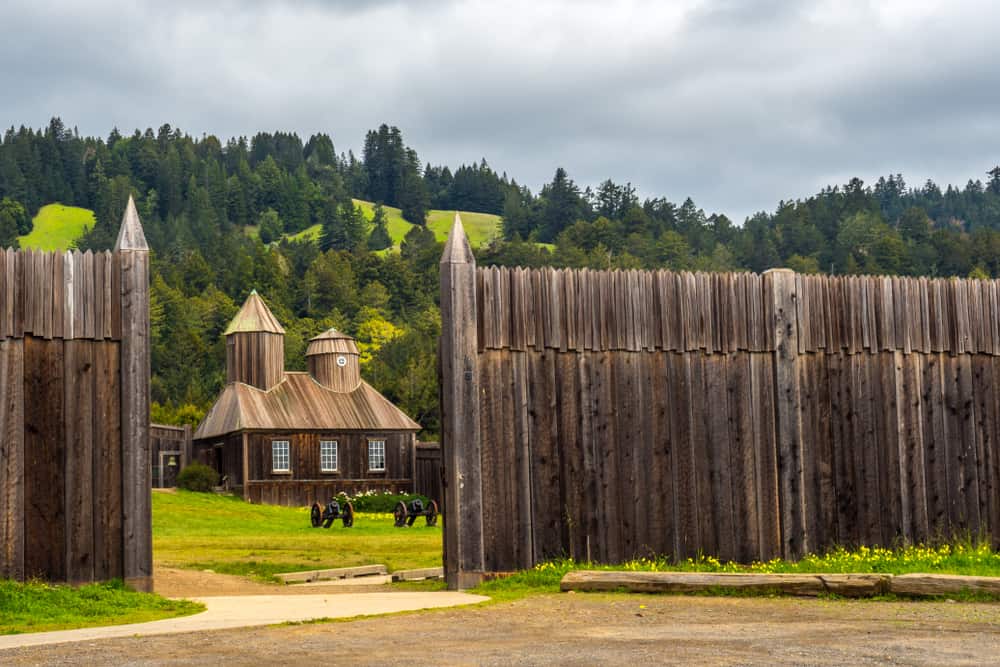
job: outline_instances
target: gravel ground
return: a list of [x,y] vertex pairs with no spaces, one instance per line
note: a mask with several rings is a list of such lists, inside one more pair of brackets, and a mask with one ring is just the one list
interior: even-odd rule
[[599,594],[563,594],[529,597],[515,602],[340,622],[122,639],[0,652],[2,665],[189,665],[334,664],[357,665],[630,665],[675,664],[748,665],[792,664],[797,665],[894,664],[911,665],[983,665],[1000,663],[1000,604],[928,602],[890,602]]

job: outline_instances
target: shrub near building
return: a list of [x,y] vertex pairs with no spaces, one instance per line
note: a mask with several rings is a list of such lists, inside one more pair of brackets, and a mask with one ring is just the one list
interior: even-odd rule
[[209,466],[196,462],[194,462],[183,469],[178,475],[177,484],[179,488],[197,492],[211,492],[214,487],[218,485],[219,477],[216,471]]

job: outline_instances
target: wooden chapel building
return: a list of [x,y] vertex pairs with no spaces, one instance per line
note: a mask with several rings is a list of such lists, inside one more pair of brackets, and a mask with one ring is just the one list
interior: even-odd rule
[[324,501],[339,492],[353,494],[364,490],[413,492],[417,424],[361,378],[358,349],[353,339],[333,328],[310,340],[306,353],[308,372],[293,372],[284,370],[284,330],[260,296],[253,291],[224,333],[226,341],[227,384],[193,436],[194,459],[211,466],[249,501],[298,507]]

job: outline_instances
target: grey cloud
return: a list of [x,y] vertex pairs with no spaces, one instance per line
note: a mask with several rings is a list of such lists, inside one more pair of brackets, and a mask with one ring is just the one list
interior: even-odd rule
[[208,132],[224,137],[268,129],[331,133],[339,150],[359,149],[365,131],[383,121],[398,125],[425,161],[455,165],[483,158],[536,190],[561,165],[581,184],[595,184],[607,177],[636,184],[644,196],[693,197],[700,206],[738,218],[857,175],[868,180],[887,172],[902,172],[914,185],[928,178],[960,184],[983,173],[997,157],[1000,43],[994,39],[1000,9],[978,2],[909,2],[886,6],[867,3],[710,0],[688,3],[547,1],[500,3],[418,2],[229,2],[212,5],[187,1],[120,6],[30,3],[7,9],[0,59],[12,65],[0,69],[1,117],[7,124],[43,125],[55,113],[87,134],[170,123],[196,135]]

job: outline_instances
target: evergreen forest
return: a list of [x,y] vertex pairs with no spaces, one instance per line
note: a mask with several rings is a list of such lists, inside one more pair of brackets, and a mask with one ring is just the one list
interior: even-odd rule
[[[535,192],[481,160],[457,166],[424,164],[396,127],[383,125],[366,133],[360,155],[337,148],[329,135],[316,134],[303,141],[296,133],[278,132],[221,140],[211,134],[197,138],[168,125],[124,135],[115,128],[105,137],[84,137],[55,117],[45,128],[8,128],[0,143],[0,246],[15,246],[40,208],[54,202],[93,210],[97,222],[74,244],[82,250],[111,248],[128,197],[134,195],[152,252],[153,421],[196,424],[219,392],[225,380],[223,331],[251,289],[257,289],[286,328],[286,368],[304,370],[306,341],[332,326],[354,335],[362,352],[363,377],[424,426],[424,437],[435,437],[439,429],[435,354],[440,325],[437,297],[441,244],[425,223],[431,209],[472,211],[500,215],[497,238],[475,249],[479,264],[758,272],[781,265],[805,273],[923,275],[988,278],[1000,276],[1000,167],[969,164],[970,180],[963,186],[907,183],[901,174],[888,174],[869,184],[856,178],[777,204],[738,223],[719,212],[707,213],[689,198],[677,203],[662,197],[640,198],[630,183],[576,184],[564,167],[555,168],[551,181]],[[382,206],[398,208],[412,227],[393,249]],[[375,219],[367,219],[355,199],[374,203]],[[316,239],[295,236],[317,224],[322,231]]]

